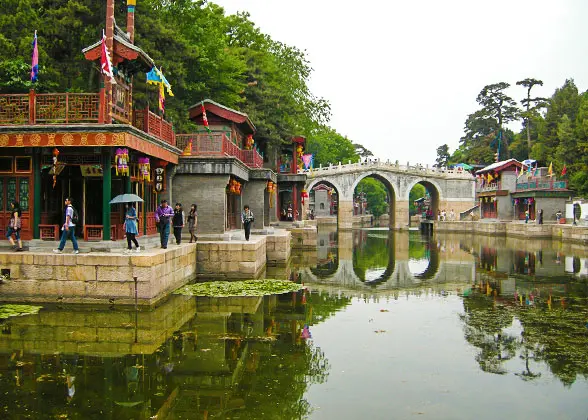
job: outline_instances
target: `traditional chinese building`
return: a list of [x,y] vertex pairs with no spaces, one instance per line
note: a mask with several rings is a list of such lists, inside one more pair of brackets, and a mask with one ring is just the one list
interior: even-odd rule
[[306,145],[306,139],[300,136],[292,138],[291,144],[282,146],[281,152],[278,158],[277,164],[278,180],[278,194],[277,217],[281,220],[285,221],[298,220],[302,220],[302,209],[305,201],[309,199],[309,193],[303,188],[307,177],[302,171],[304,167],[303,158]]
[[554,175],[549,173],[548,168],[541,168],[523,164],[514,159],[495,163],[476,172],[476,196],[480,204],[480,218],[485,219],[516,220],[525,220],[525,212],[529,211],[529,219],[535,220],[539,209],[543,210],[543,221],[555,221],[557,211],[565,208],[565,202],[571,198],[573,192],[567,189],[567,181],[559,179]]
[[57,238],[62,220],[64,197],[71,197],[80,217],[77,235],[89,239],[112,239],[122,237],[123,214],[120,206],[111,208],[110,199],[121,193],[135,193],[145,200],[138,207],[140,234],[155,233],[153,211],[157,204],[159,194],[165,191],[165,183],[160,183],[159,190],[154,184],[154,171],[178,162],[179,153],[172,125],[145,107],[136,110],[133,101],[133,78],[137,73],[150,71],[155,65],[146,53],[133,44],[135,0],[128,0],[126,32],[116,26],[114,20],[114,0],[107,0],[105,38],[83,51],[86,58],[93,61],[102,59],[106,48],[112,60],[112,77],[103,73],[99,92],[81,93],[57,93],[39,94],[33,90],[23,94],[0,95],[0,212],[5,223],[0,223],[3,230],[9,217],[9,202],[19,201],[22,211],[22,238]]
[[263,167],[264,159],[260,151],[265,145],[257,145],[254,138],[256,128],[246,114],[227,107],[208,99],[189,108],[189,118],[198,125],[199,131],[195,133],[177,135],[178,146],[184,151],[173,173],[171,198],[184,204],[186,209],[192,204],[198,205],[198,233],[222,233],[226,231],[241,228],[240,214],[244,205],[249,205],[255,217],[253,228],[259,229],[269,225],[276,202],[276,175],[272,170]]

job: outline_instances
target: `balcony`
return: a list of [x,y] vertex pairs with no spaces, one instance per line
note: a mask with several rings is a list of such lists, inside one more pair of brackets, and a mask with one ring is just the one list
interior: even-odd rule
[[539,177],[530,179],[524,182],[518,182],[516,185],[516,192],[531,191],[561,190],[567,190],[568,182],[565,180],[557,180],[550,177]]
[[489,184],[484,184],[483,186],[477,185],[476,186],[476,193],[481,193],[488,192],[497,191],[501,190],[501,184],[498,182],[494,182]]
[[181,150],[185,150],[191,140],[192,144],[191,151],[191,156],[202,157],[235,157],[241,161],[250,168],[262,168],[263,164],[263,158],[256,149],[248,150],[244,150],[234,143],[223,133],[198,133],[196,134],[176,134],[177,147]]
[[[17,125],[62,125],[85,124],[105,124],[102,106],[103,100],[101,93],[61,93],[39,94],[31,90],[28,94],[0,94],[0,126]],[[134,115],[125,95],[118,93],[115,97],[120,98],[113,106],[113,119],[121,123],[130,124],[129,116],[133,115],[132,125],[142,131],[172,146],[176,145],[175,135],[172,124],[147,109],[135,110]]]

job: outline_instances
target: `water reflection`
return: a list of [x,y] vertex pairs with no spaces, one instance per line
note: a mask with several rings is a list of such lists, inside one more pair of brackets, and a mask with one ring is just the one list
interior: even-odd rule
[[[8,319],[0,324],[0,418],[167,419],[274,419],[382,417],[393,404],[395,414],[384,418],[405,418],[423,413],[436,418],[495,418],[496,401],[508,407],[508,418],[550,418],[564,411],[573,419],[588,409],[585,397],[588,386],[588,287],[584,270],[588,250],[550,241],[533,242],[463,235],[437,235],[425,238],[415,233],[371,229],[346,232],[320,231],[318,252],[301,256],[290,267],[272,268],[271,277],[303,282],[308,287],[298,292],[266,297],[198,298],[175,296],[151,311],[138,311],[122,308],[52,306],[43,308],[39,314]],[[462,410],[464,400],[470,408]]]

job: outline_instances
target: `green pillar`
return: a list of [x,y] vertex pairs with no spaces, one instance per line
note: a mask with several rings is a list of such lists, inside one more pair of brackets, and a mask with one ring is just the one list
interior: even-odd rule
[[102,157],[103,175],[103,204],[102,208],[103,230],[103,240],[110,240],[111,238],[110,230],[111,226],[110,215],[111,207],[110,203],[111,197],[111,170],[112,152],[110,148],[104,148]]
[[124,177],[124,193],[128,193],[126,194],[132,193],[131,177],[129,176]]
[[143,187],[144,195],[143,200],[144,198],[143,207],[143,235],[147,235],[147,201],[148,193],[146,189],[147,185],[145,181],[143,181]]
[[41,160],[40,149],[34,149],[33,154],[33,177],[34,187],[33,185],[34,194],[33,201],[34,205],[33,212],[33,239],[40,239],[40,227],[39,227],[41,220],[41,187],[42,189],[41,180]]

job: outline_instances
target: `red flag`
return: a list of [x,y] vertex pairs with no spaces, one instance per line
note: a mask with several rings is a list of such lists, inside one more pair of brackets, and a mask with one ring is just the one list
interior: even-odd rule
[[102,42],[101,59],[101,65],[102,73],[110,78],[112,84],[116,84],[113,73],[111,61],[110,57],[109,52],[106,45],[106,36],[107,35],[103,34]]
[[208,133],[210,133],[209,125],[205,108],[204,104],[203,103],[201,104],[202,114],[203,124]]
[[562,169],[561,176],[562,176],[566,175],[567,171],[567,168],[565,162],[564,165]]

